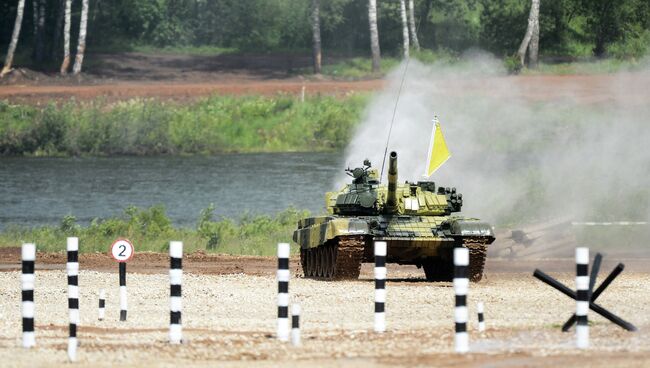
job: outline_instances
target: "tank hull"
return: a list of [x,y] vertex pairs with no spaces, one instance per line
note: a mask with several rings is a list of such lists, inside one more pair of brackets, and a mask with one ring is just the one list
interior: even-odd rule
[[[300,221],[294,235],[294,241],[301,247],[301,259],[311,261],[311,264],[302,261],[305,276],[327,278],[354,278],[358,277],[361,262],[373,262],[373,241],[387,241],[387,263],[410,264],[424,268],[428,280],[435,281],[443,281],[451,278],[453,260],[452,256],[454,247],[468,247],[471,251],[470,267],[473,281],[479,281],[482,277],[487,246],[495,240],[490,225],[477,220],[458,217],[434,216],[383,215],[373,216],[333,216],[309,217]],[[346,264],[337,264],[339,253],[346,258]]]

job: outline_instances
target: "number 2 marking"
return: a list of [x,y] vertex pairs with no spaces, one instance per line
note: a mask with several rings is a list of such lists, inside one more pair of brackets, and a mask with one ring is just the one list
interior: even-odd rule
[[117,255],[120,257],[125,257],[124,251],[125,252],[126,250],[126,246],[123,244],[122,244],[118,247],[121,248],[121,252]]

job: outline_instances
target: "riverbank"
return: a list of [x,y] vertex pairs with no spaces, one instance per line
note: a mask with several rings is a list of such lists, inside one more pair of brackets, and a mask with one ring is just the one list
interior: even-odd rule
[[211,154],[241,152],[264,152],[323,151],[341,150],[346,146],[353,128],[359,120],[368,100],[368,94],[352,94],[342,96],[307,96],[303,99],[294,95],[254,96],[211,96],[183,104],[155,98],[148,99],[136,98],[125,101],[113,102],[103,99],[81,102],[72,100],[62,104],[50,104],[43,106],[23,105],[0,101],[0,155],[56,156],[103,155]]
[[309,215],[307,211],[289,208],[274,215],[265,215],[241,214],[238,218],[214,217],[214,206],[210,205],[201,212],[194,227],[174,227],[163,206],[155,206],[148,208],[127,207],[121,215],[102,219],[95,219],[87,226],[78,225],[75,217],[70,215],[63,218],[58,226],[48,226],[30,227],[10,226],[0,233],[0,247],[17,247],[24,242],[35,243],[40,252],[61,252],[65,250],[66,237],[75,236],[80,238],[80,253],[105,252],[115,239],[121,236],[132,241],[139,252],[167,252],[170,239],[183,240],[187,252],[204,251],[225,254],[266,256],[275,255],[277,242],[290,242],[298,220]]

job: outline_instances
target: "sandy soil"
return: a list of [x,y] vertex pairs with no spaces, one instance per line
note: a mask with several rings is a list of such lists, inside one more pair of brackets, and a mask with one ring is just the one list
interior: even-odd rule
[[[591,349],[578,353],[573,347],[574,334],[560,332],[559,327],[574,309],[574,302],[515,267],[508,267],[512,262],[492,260],[487,279],[470,287],[470,316],[475,317],[475,304],[480,300],[486,303],[487,332],[483,334],[476,333],[475,318],[470,323],[471,353],[465,356],[453,354],[453,290],[450,283],[428,283],[422,281],[421,270],[411,267],[389,265],[388,300],[388,333],[380,335],[372,333],[373,284],[370,267],[364,267],[359,281],[327,282],[305,279],[295,272],[290,285],[293,300],[303,307],[303,347],[295,348],[274,339],[276,282],[274,276],[275,258],[194,255],[185,258],[183,325],[186,344],[171,347],[166,343],[168,320],[168,279],[164,254],[151,254],[135,258],[127,278],[129,293],[129,322],[119,322],[117,277],[114,263],[110,272],[103,271],[111,264],[82,257],[80,278],[81,310],[79,365],[100,367],[121,364],[136,366],[251,366],[456,366],[551,366],[561,364],[568,366],[650,366],[650,273],[626,270],[599,299],[600,304],[636,324],[640,331],[635,333],[626,332],[592,313]],[[39,255],[37,267],[36,316],[38,347],[30,352],[20,348],[20,306],[19,273],[4,251],[0,281],[0,351],[4,366],[44,366],[64,364],[67,328],[66,278],[62,266],[61,255]],[[540,262],[545,271],[564,271],[554,274],[569,286],[573,285],[571,260]],[[97,293],[100,288],[107,289],[107,320],[97,321]],[[152,267],[135,267],[146,260]],[[640,260],[638,266],[649,263]]]

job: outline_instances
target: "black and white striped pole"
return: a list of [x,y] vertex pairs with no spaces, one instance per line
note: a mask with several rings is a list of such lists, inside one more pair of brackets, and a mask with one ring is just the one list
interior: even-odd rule
[[100,289],[99,294],[99,300],[98,319],[99,321],[103,321],[105,317],[105,291],[104,289]]
[[589,337],[588,314],[589,306],[590,302],[588,269],[589,265],[589,249],[584,247],[578,247],[575,254],[576,260],[576,313],[576,319],[577,323],[576,328],[576,344],[579,349],[584,349],[589,347]]
[[478,324],[478,331],[480,332],[484,332],[485,330],[484,310],[484,303],[482,302],[478,302],[477,304]]
[[68,347],[67,351],[69,360],[72,362],[76,361],[76,356],[78,343],[77,338],[77,325],[79,322],[79,300],[78,277],[79,266],[78,259],[79,242],[77,237],[67,237],[67,262],[66,266],[68,283],[68,296],[69,318],[69,332]]
[[387,271],[386,266],[387,244],[383,241],[374,242],[374,247],[375,265],[374,269],[375,287],[375,302],[374,325],[374,331],[379,333],[386,332],[386,327],[385,303],[386,301],[386,283]]
[[455,351],[458,353],[465,353],[469,351],[469,340],[467,330],[468,313],[467,304],[467,296],[469,284],[468,272],[469,258],[469,253],[467,248],[454,248],[454,276],[453,283],[455,295]]
[[300,346],[301,344],[300,320],[301,309],[299,304],[293,304],[291,311],[292,318],[291,329],[291,341],[293,346]]
[[120,315],[120,321],[127,321],[127,312],[128,306],[127,299],[126,276],[126,262],[119,262],[119,293]]
[[21,285],[22,293],[22,346],[25,348],[30,348],[35,346],[34,315],[35,310],[34,297],[35,271],[35,266],[36,248],[34,243],[24,243],[21,250],[22,264]]
[[289,296],[288,292],[290,272],[289,271],[289,263],[290,247],[288,243],[278,243],[278,247],[277,251],[278,257],[278,268],[277,272],[278,286],[278,297],[277,301],[278,305],[278,313],[277,336],[280,341],[289,341],[289,323],[288,314]]
[[170,269],[169,273],[170,277],[170,322],[169,339],[171,344],[180,344],[182,341],[182,291],[181,287],[182,283],[182,265],[183,243],[179,241],[170,241]]
[[120,321],[127,321],[127,310],[128,306],[127,301],[126,276],[126,262],[132,258],[134,254],[134,248],[132,243],[127,239],[119,238],[110,246],[110,254],[119,264],[119,293],[120,315]]

